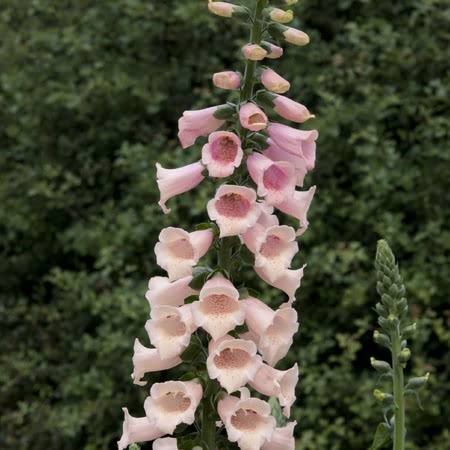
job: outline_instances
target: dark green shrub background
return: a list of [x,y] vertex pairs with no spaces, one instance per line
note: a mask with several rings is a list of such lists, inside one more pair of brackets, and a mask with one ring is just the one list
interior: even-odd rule
[[[0,7],[0,315],[1,319],[0,422],[0,448],[11,450],[96,450],[113,448],[121,427],[121,407],[127,404],[134,415],[141,415],[146,389],[133,386],[130,379],[133,338],[139,336],[147,343],[143,326],[149,311],[143,294],[148,276],[160,273],[151,250],[162,227],[177,224],[187,228],[204,218],[204,207],[210,192],[203,188],[171,202],[174,211],[165,218],[156,205],[155,161],[174,167],[199,158],[199,146],[182,152],[176,139],[176,122],[183,110],[224,102],[225,94],[211,88],[211,73],[224,68],[243,68],[237,59],[245,31],[229,22],[208,15],[205,0],[166,1],[134,0],[2,0]],[[311,34],[311,46],[287,49],[285,58],[272,65],[292,82],[291,96],[307,104],[318,117],[313,124],[320,132],[317,169],[307,182],[319,186],[310,216],[310,229],[301,241],[301,260],[308,263],[298,303],[302,326],[285,364],[300,360],[301,374],[296,412],[299,448],[307,450],[366,450],[381,413],[371,394],[376,378],[368,358],[384,354],[370,342],[376,317],[371,308],[375,302],[373,260],[377,238],[387,237],[400,261],[414,317],[421,332],[413,343],[412,373],[431,372],[429,387],[423,395],[424,412],[408,401],[408,450],[450,450],[449,366],[450,188],[449,140],[450,136],[450,0],[301,0],[295,24]]]

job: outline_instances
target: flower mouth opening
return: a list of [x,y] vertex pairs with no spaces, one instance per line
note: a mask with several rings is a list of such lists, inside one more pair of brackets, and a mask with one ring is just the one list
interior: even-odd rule
[[266,123],[265,119],[262,114],[258,113],[255,113],[248,118],[248,123],[251,125],[265,125]]
[[263,177],[263,181],[264,185],[267,189],[277,191],[281,190],[287,186],[289,180],[284,171],[278,167],[273,165],[267,169],[264,173]]
[[157,402],[164,411],[168,413],[180,413],[184,412],[189,408],[191,404],[191,400],[187,397],[181,392],[168,392],[162,397],[157,400]]
[[235,300],[223,294],[212,294],[205,298],[202,302],[203,303],[202,307],[204,314],[217,315],[224,315],[229,314],[234,312],[239,308]]
[[232,349],[228,348],[220,352],[220,354],[214,357],[214,362],[217,368],[227,370],[240,369],[247,365],[251,358],[249,354],[245,351],[240,349]]
[[253,431],[259,427],[260,421],[260,416],[256,411],[247,409],[239,409],[231,419],[231,423],[236,429],[244,431]]
[[170,242],[168,245],[169,251],[176,257],[182,259],[188,259],[186,260],[194,259],[194,251],[192,246],[188,239],[183,238]]
[[278,236],[271,235],[267,237],[266,242],[261,246],[260,254],[266,258],[274,258],[280,255],[280,251],[284,251],[284,244]]
[[236,142],[232,139],[228,137],[222,137],[212,146],[211,150],[212,156],[214,160],[219,161],[226,163],[230,163],[235,161],[238,151],[238,146]]
[[170,315],[166,317],[159,320],[158,321],[157,327],[159,331],[168,336],[175,337],[183,336],[186,332],[186,325],[182,322],[178,316]]
[[231,193],[222,196],[217,200],[216,204],[216,208],[220,215],[227,217],[234,218],[240,218],[245,217],[248,213],[251,207],[250,202],[246,198],[239,194],[235,193]]

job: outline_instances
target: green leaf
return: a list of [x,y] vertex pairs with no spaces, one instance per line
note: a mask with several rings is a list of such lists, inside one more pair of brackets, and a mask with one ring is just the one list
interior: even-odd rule
[[385,448],[391,441],[391,435],[386,424],[384,423],[380,423],[377,427],[372,445],[369,450],[379,450]]
[[203,286],[207,277],[211,272],[211,269],[210,269],[206,267],[195,267],[193,271],[193,278],[189,285],[192,289],[196,290],[200,290]]

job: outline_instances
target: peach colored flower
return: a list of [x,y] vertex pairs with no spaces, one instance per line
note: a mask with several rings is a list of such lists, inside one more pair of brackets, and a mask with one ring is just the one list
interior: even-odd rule
[[295,450],[295,439],[293,435],[295,427],[297,423],[295,421],[289,423],[283,427],[275,428],[274,432],[270,440],[265,443],[261,448],[261,450]]
[[148,301],[151,308],[164,305],[177,307],[183,305],[186,298],[193,295],[197,294],[197,292],[189,287],[193,277],[190,275],[171,282],[168,277],[164,277],[158,276],[150,278],[148,285],[148,289],[145,296]]
[[268,123],[268,119],[264,112],[258,106],[253,103],[249,102],[242,106],[241,107],[239,112],[240,122],[243,127],[252,131],[258,131],[262,130],[266,128]]
[[267,56],[267,51],[259,45],[257,44],[246,44],[242,49],[243,54],[246,59],[254,61],[259,61],[263,59]]
[[239,73],[232,71],[225,71],[221,72],[213,74],[213,83],[216,87],[227,90],[234,90],[239,88],[241,83],[241,76]]
[[290,89],[290,83],[285,79],[279,75],[273,70],[269,68],[263,70],[261,77],[261,80],[264,87],[270,91],[275,93],[282,94],[286,92]]
[[177,439],[175,438],[165,437],[167,438],[160,438],[154,441],[153,444],[153,450],[178,450]]

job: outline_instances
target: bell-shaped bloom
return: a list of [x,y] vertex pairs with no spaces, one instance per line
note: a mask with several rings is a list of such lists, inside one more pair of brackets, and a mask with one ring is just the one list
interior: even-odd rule
[[242,49],[243,54],[246,59],[249,60],[255,61],[259,61],[265,58],[268,54],[266,50],[259,45],[257,44],[246,44]]
[[279,427],[275,428],[274,432],[270,440],[265,443],[261,448],[261,450],[295,450],[296,446],[295,447],[294,429],[297,423],[295,421],[289,423],[283,427]]
[[262,235],[267,228],[274,226],[279,225],[279,221],[277,216],[272,214],[273,212],[273,207],[268,206],[262,202],[261,207],[262,212],[257,222],[254,226],[250,228],[241,236],[244,243],[252,253],[256,253],[256,247],[260,240]]
[[302,123],[311,118],[316,117],[310,114],[309,110],[303,105],[290,99],[287,97],[280,95],[276,95],[272,100],[274,106],[272,107],[277,114],[286,119],[298,123]]
[[255,248],[255,267],[264,271],[271,283],[282,277],[290,266],[293,258],[298,251],[298,244],[296,238],[295,230],[291,227],[287,226],[274,226],[268,228],[258,236]]
[[307,219],[307,214],[316,190],[316,186],[312,186],[308,191],[295,191],[292,197],[287,197],[284,202],[276,204],[276,207],[282,212],[298,219],[300,228],[297,232],[297,235],[301,235],[307,228],[309,223]]
[[240,138],[233,132],[220,131],[209,134],[208,143],[205,144],[202,150],[202,161],[204,165],[206,165],[210,176],[213,177],[221,178],[230,176],[241,163],[243,156],[243,152]]
[[225,335],[239,325],[243,325],[245,318],[245,312],[243,307],[239,300],[239,293],[232,283],[220,274],[213,278],[209,279],[204,285],[199,294],[199,301],[191,304],[191,310],[196,326],[201,327],[211,335],[214,341]]
[[288,162],[294,166],[295,170],[296,186],[303,186],[304,180],[307,173],[307,165],[306,161],[303,157],[287,152],[283,150],[278,146],[270,139],[268,139],[267,142],[270,146],[262,152],[263,155],[269,158],[273,161],[284,161]]
[[159,236],[159,241],[155,246],[155,253],[158,265],[167,271],[170,281],[177,280],[192,274],[192,270],[202,256],[206,254],[213,240],[213,234],[211,230],[202,230],[189,233],[179,228],[169,227],[162,230]]
[[312,170],[315,164],[316,150],[316,141],[318,137],[318,133],[317,130],[298,130],[282,124],[276,123],[271,123],[268,128],[268,130],[270,137],[275,144],[283,150],[294,155],[302,157],[306,162],[307,170]]
[[183,305],[186,298],[193,295],[197,294],[197,292],[189,287],[189,285],[192,280],[193,276],[187,276],[172,282],[166,277],[155,276],[150,279],[148,285],[148,289],[145,296],[149,303],[151,308],[164,305],[177,307]]
[[290,369],[284,371],[275,369],[269,365],[263,364],[258,371],[254,379],[249,384],[257,391],[262,394],[271,397],[277,397],[283,409],[283,413],[286,417],[290,417],[290,409],[296,399],[295,390],[299,378],[298,365],[296,364]]
[[285,79],[278,74],[273,70],[269,68],[262,70],[261,81],[265,88],[272,92],[280,94],[287,92],[290,88],[290,83]]
[[294,44],[294,45],[303,46],[308,44],[310,40],[308,35],[304,32],[300,30],[290,27],[286,27],[285,31],[283,33],[284,39],[288,42]]
[[273,311],[269,306],[257,299],[251,297],[243,301],[246,308],[246,322],[250,331],[256,335],[258,339],[258,349],[266,362],[271,366],[273,366],[286,355],[293,342],[293,335],[298,331],[297,313],[294,309],[289,307]]
[[265,202],[269,205],[276,205],[283,202],[294,195],[296,183],[295,167],[291,163],[284,161],[273,161],[260,153],[254,152],[247,158],[247,167],[251,177],[258,187],[257,192],[259,196],[265,197]]
[[288,23],[292,21],[293,19],[293,14],[292,10],[286,10],[286,11],[280,8],[272,8],[269,13],[270,19],[276,22],[281,23]]
[[147,321],[145,326],[151,342],[157,350],[162,360],[173,358],[180,355],[189,344],[191,336],[196,329],[191,312],[191,305],[185,305],[178,308],[171,306],[157,306],[151,310],[151,319]]
[[219,107],[215,106],[204,109],[195,111],[185,111],[178,122],[179,130],[178,136],[183,148],[186,148],[194,144],[197,138],[201,136],[206,136],[220,127],[226,121],[216,118],[214,115],[217,111]]
[[247,388],[241,388],[241,398],[233,396],[227,396],[218,402],[218,413],[226,429],[229,442],[236,442],[241,450],[260,450],[264,444],[270,440],[275,429],[276,423],[274,417],[270,416],[271,409],[270,405],[265,401],[255,398],[251,398]]
[[239,88],[241,83],[241,76],[239,73],[232,71],[224,71],[213,74],[213,83],[216,87],[227,90],[234,90]]
[[166,202],[171,198],[177,195],[187,192],[197,186],[204,178],[202,174],[204,168],[200,161],[180,168],[172,169],[165,169],[158,163],[156,164],[157,170],[157,182],[160,192],[160,199],[159,204],[165,214],[169,213],[171,211],[166,206]]
[[240,122],[243,127],[252,131],[258,131],[262,130],[266,128],[268,123],[268,119],[265,113],[258,106],[253,103],[249,102],[244,105],[240,108],[239,114]]
[[177,438],[164,437],[166,438],[160,438],[154,441],[153,446],[153,450],[178,450]]
[[267,283],[276,288],[281,290],[287,294],[289,298],[287,302],[281,305],[279,308],[290,307],[295,300],[295,294],[298,288],[300,287],[302,278],[304,273],[304,265],[302,268],[295,270],[288,269],[284,270],[282,276],[274,280],[273,281],[265,267],[259,268],[255,266],[255,272]]
[[134,384],[143,386],[148,382],[142,381],[143,374],[150,372],[157,372],[170,369],[182,363],[182,361],[178,356],[168,359],[162,360],[156,348],[147,348],[140,343],[138,339],[135,339],[134,348],[134,354],[132,359],[134,367],[132,377]]
[[162,436],[166,433],[157,428],[156,426],[149,423],[147,417],[136,418],[130,415],[127,408],[123,408],[124,415],[123,432],[120,441],[117,442],[118,450],[123,450],[133,443],[152,441]]
[[151,424],[155,426],[166,434],[172,434],[177,426],[182,423],[190,425],[195,421],[195,412],[203,394],[202,386],[197,380],[183,382],[181,381],[169,381],[162,383],[156,383],[151,387],[150,396],[145,399],[144,406],[147,418]]
[[231,185],[221,185],[217,191],[214,199],[210,200],[207,205],[207,209],[210,219],[216,221],[220,230],[220,237],[239,235],[245,232],[256,223],[261,213],[261,207],[256,201],[256,195],[255,191],[247,187]]
[[207,367],[208,373],[211,379],[217,379],[222,387],[227,390],[229,394],[241,388],[254,379],[257,372],[262,365],[262,359],[257,353],[257,346],[251,341],[240,339],[236,339],[227,335],[218,340],[210,342],[209,349],[209,355],[207,359]]
[[270,59],[276,59],[280,58],[283,54],[284,53],[283,48],[280,47],[266,41],[264,41],[263,44],[266,49],[267,49],[267,53],[266,57]]

